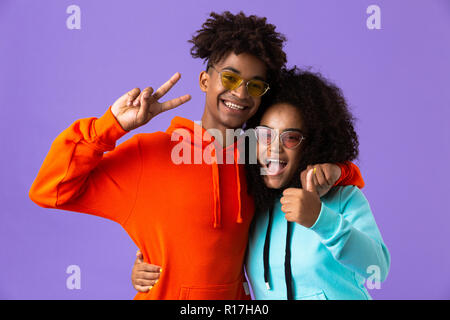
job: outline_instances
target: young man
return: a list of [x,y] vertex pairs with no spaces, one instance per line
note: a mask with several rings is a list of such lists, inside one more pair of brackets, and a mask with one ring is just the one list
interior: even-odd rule
[[[56,138],[29,192],[30,198],[40,206],[97,215],[120,223],[140,249],[145,261],[163,267],[159,283],[146,293],[138,293],[135,299],[249,299],[243,288],[243,263],[254,206],[248,194],[242,165],[227,163],[176,164],[171,155],[179,142],[175,133],[179,131],[188,132],[190,138],[181,143],[188,143],[191,156],[203,152],[210,142],[204,140],[207,129],[215,129],[225,134],[226,129],[240,128],[256,112],[267,89],[266,83],[272,82],[287,59],[282,49],[285,39],[263,18],[226,12],[221,15],[213,13],[193,39],[192,55],[208,61],[208,69],[200,74],[200,88],[206,95],[202,126],[181,117],[175,117],[166,132],[138,134],[115,148],[116,141],[128,132],[147,123],[158,114],[187,102],[191,97],[187,95],[162,103],[158,102],[181,77],[178,73],[155,92],[149,86],[142,91],[137,88],[123,95],[99,118],[89,118],[76,121]],[[222,147],[215,150],[216,154],[228,154],[234,143],[226,140]],[[240,82],[238,87],[230,85],[229,72]],[[233,153],[234,161],[238,157]]]

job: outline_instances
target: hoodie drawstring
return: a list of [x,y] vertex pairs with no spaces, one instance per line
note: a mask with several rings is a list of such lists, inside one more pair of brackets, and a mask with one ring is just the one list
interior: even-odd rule
[[[217,228],[221,227],[221,216],[220,193],[219,171],[218,167],[216,153],[215,148],[212,154],[214,158],[212,162],[213,191],[214,199],[214,228]],[[239,171],[238,158],[238,151],[235,144],[234,146],[234,162],[236,178],[237,189],[238,209],[236,221],[238,224],[243,222],[242,214],[241,191],[241,184]]]
[[235,165],[236,175],[237,187],[238,207],[238,213],[236,222],[238,223],[242,223],[243,221],[242,217],[241,204],[241,187],[239,171],[238,158],[239,156],[237,152],[237,148],[236,147],[234,151],[235,153]]
[[[219,173],[217,162],[215,158],[212,164],[212,166],[213,186],[214,208],[214,228],[219,228],[221,225],[221,216],[220,195]],[[214,152],[214,158],[215,156],[215,150]]]
[[[209,134],[200,124],[184,118],[177,116],[173,118],[170,127],[165,131],[169,134],[176,134],[178,129],[182,129],[178,134],[187,140],[185,142],[190,144],[194,148],[201,148],[203,152],[205,147],[209,145],[210,142],[214,140],[214,137]],[[216,149],[215,147],[211,153],[214,158],[211,165],[212,175],[214,210],[213,208],[214,221],[213,228],[221,228],[221,208],[220,193],[219,170],[217,162]],[[237,188],[238,210],[236,222],[239,223],[243,222],[242,216],[241,191],[241,185],[238,162],[237,143],[233,143],[234,151],[234,160]],[[204,135],[209,137],[210,141],[204,139]],[[220,148],[221,152],[227,150]],[[188,137],[185,136],[187,132]]]
[[291,259],[290,242],[292,230],[292,222],[287,221],[286,243],[285,252],[285,280],[287,292],[287,300],[293,300],[292,280],[291,263]]
[[[287,294],[287,300],[293,300],[292,278],[291,263],[291,259],[290,242],[292,231],[292,223],[288,221],[287,222],[286,242],[285,249],[285,260],[284,264],[285,270],[285,279]],[[264,246],[263,257],[264,275],[264,279],[267,289],[267,290],[271,290],[269,280],[269,268],[270,270],[269,260],[270,242],[272,225],[273,207],[271,207],[269,211],[268,219],[268,223],[265,240]]]
[[269,250],[270,244],[271,228],[272,222],[273,208],[272,206],[269,210],[268,220],[268,224],[266,232],[266,236],[265,239],[263,256],[264,272],[264,280],[268,291],[269,289],[270,291],[269,274]]

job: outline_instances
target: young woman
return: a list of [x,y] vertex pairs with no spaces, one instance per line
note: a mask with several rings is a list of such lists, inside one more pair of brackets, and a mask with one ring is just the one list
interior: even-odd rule
[[[358,139],[353,126],[353,120],[340,89],[317,74],[294,68],[283,72],[282,86],[276,89],[267,102],[270,106],[254,118],[248,125],[255,128],[258,139],[258,165],[248,166],[249,189],[255,200],[256,213],[250,233],[246,269],[256,299],[371,299],[364,285],[365,280],[370,276],[372,281],[384,281],[389,270],[390,256],[378,229],[367,200],[356,186],[333,187],[325,196],[320,198],[316,191],[317,173],[312,169],[308,171],[305,186],[301,182],[300,173],[312,163],[336,163],[354,160],[358,154]],[[267,175],[260,175],[261,168],[267,171]]]
[[[325,196],[320,197],[317,189],[328,178],[324,171],[311,168],[314,163],[342,163],[354,160],[358,154],[358,139],[353,127],[353,121],[341,91],[319,75],[294,68],[283,72],[279,87],[275,88],[256,114],[247,124],[247,129],[254,129],[258,139],[258,165],[247,165],[247,175],[249,190],[255,201],[256,212],[250,233],[246,267],[247,274],[255,299],[371,299],[364,285],[365,281],[370,275],[373,281],[383,281],[387,275],[390,263],[389,252],[384,244],[366,199],[356,186],[333,187]],[[134,266],[132,280],[136,289],[143,284],[142,279],[149,281],[158,277],[147,264],[148,272],[142,272],[144,264],[139,263]]]

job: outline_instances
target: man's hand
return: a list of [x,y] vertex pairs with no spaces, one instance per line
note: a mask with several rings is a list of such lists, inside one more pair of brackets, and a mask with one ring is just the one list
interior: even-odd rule
[[309,165],[300,175],[302,186],[306,186],[306,179],[307,173],[315,167],[316,171],[313,177],[314,181],[319,197],[321,197],[328,193],[331,188],[341,176],[341,170],[339,166],[335,164],[325,163],[326,164]]
[[131,278],[132,280],[132,284],[135,289],[140,292],[147,292],[159,281],[160,275],[162,269],[158,266],[150,264],[148,264],[143,261],[143,257],[141,252],[137,251],[136,255],[136,259],[132,270],[132,274]]
[[139,88],[136,88],[130,91],[115,101],[111,108],[113,114],[123,129],[127,131],[130,131],[146,124],[154,117],[160,113],[177,107],[191,99],[190,95],[186,95],[161,103],[157,101],[166,94],[181,77],[180,73],[176,73],[153,94],[153,87],[147,87],[141,92]]
[[321,211],[321,202],[314,181],[314,168],[307,172],[306,185],[303,189],[289,188],[283,191],[283,197],[279,200],[282,205],[281,209],[285,214],[286,220],[298,223],[308,228],[314,225]]

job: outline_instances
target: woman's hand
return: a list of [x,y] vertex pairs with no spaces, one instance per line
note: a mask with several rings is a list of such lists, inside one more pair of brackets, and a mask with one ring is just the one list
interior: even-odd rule
[[306,181],[306,185],[303,189],[289,188],[284,190],[282,198],[280,200],[281,205],[282,203],[281,209],[285,214],[286,220],[298,223],[308,228],[314,225],[321,211],[321,203],[314,180],[314,171],[318,170],[311,169],[307,174]]
[[300,174],[302,186],[306,186],[306,177],[308,172],[312,169],[316,169],[313,179],[320,198],[329,192],[329,191],[338,180],[341,176],[341,170],[338,165],[329,163],[322,164],[310,165]]
[[136,259],[133,267],[131,276],[132,284],[135,289],[140,292],[147,292],[159,281],[161,271],[162,271],[161,267],[154,265],[145,263],[143,260],[143,256],[139,249],[136,254]]
[[180,73],[176,73],[153,94],[153,87],[147,87],[141,92],[139,88],[136,88],[126,93],[121,97],[115,101],[111,108],[111,111],[123,129],[127,131],[130,131],[146,124],[154,117],[160,113],[174,108],[190,100],[190,95],[186,95],[161,103],[157,101],[164,96],[176,83],[181,77]]

